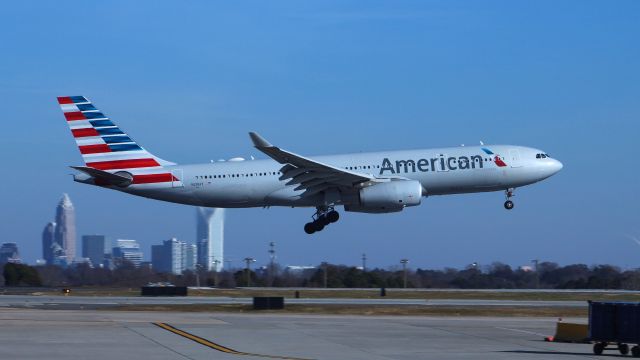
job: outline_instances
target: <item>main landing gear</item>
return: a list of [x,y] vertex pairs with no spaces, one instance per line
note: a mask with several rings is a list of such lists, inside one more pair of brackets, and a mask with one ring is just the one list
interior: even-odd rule
[[513,191],[514,193],[514,189],[512,188],[510,188],[505,191],[506,200],[507,199],[504,204],[505,209],[509,210],[513,209],[514,205],[513,201],[510,200],[510,198],[514,196]]
[[335,211],[333,207],[328,207],[322,208],[318,207],[316,212],[313,216],[313,221],[308,223],[304,225],[304,231],[308,234],[312,234],[320,231],[324,229],[324,227],[339,220],[339,212]]

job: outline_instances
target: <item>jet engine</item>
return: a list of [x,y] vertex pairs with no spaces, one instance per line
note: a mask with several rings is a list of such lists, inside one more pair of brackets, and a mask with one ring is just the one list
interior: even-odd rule
[[372,213],[377,213],[398,212],[409,206],[415,206],[420,205],[422,199],[423,189],[420,181],[410,180],[396,180],[377,184],[361,189],[359,193],[359,203],[354,205],[345,205],[345,211]]

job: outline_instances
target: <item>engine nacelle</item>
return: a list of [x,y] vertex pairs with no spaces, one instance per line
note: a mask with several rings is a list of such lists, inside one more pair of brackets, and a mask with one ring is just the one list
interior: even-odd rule
[[346,211],[377,213],[393,212],[397,212],[408,206],[416,206],[421,204],[423,189],[419,181],[412,180],[396,180],[374,185],[361,189],[359,194],[360,202],[358,206],[345,206]]

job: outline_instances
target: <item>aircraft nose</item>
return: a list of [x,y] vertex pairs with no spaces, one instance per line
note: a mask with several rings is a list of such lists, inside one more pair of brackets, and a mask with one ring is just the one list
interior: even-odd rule
[[558,172],[563,168],[563,164],[559,161],[555,159],[552,159],[553,161],[551,165],[552,170],[554,174]]
[[563,164],[559,161],[551,158],[547,158],[539,164],[538,171],[539,176],[540,176],[539,180],[545,179],[552,176],[558,172],[563,168]]

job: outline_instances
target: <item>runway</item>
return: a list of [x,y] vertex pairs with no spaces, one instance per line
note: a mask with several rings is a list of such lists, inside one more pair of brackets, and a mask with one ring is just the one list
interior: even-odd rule
[[[252,298],[246,297],[237,298],[225,297],[192,296],[184,297],[128,297],[94,296],[59,296],[1,295],[0,300],[0,307],[41,308],[53,308],[58,307],[66,309],[103,308],[112,306],[133,305],[166,305],[213,304],[217,305],[234,304],[240,304],[244,305],[252,303]],[[370,299],[328,298],[286,298],[286,304],[323,305],[411,305],[438,306],[475,306],[508,307],[516,306],[531,307],[587,307],[588,303],[584,301],[565,301],[505,300],[461,299],[386,299],[382,298]]]
[[[466,317],[410,317],[388,316],[375,317],[347,316],[235,314],[155,312],[99,311],[88,310],[80,311],[1,308],[0,313],[0,358],[43,359],[161,359],[240,359],[244,358],[309,359],[486,359],[543,359],[598,358],[591,353],[591,346],[586,344],[549,343],[542,341],[543,336],[554,334],[555,318]],[[157,324],[164,324],[183,333],[178,333]],[[190,334],[202,343],[184,335]]]

